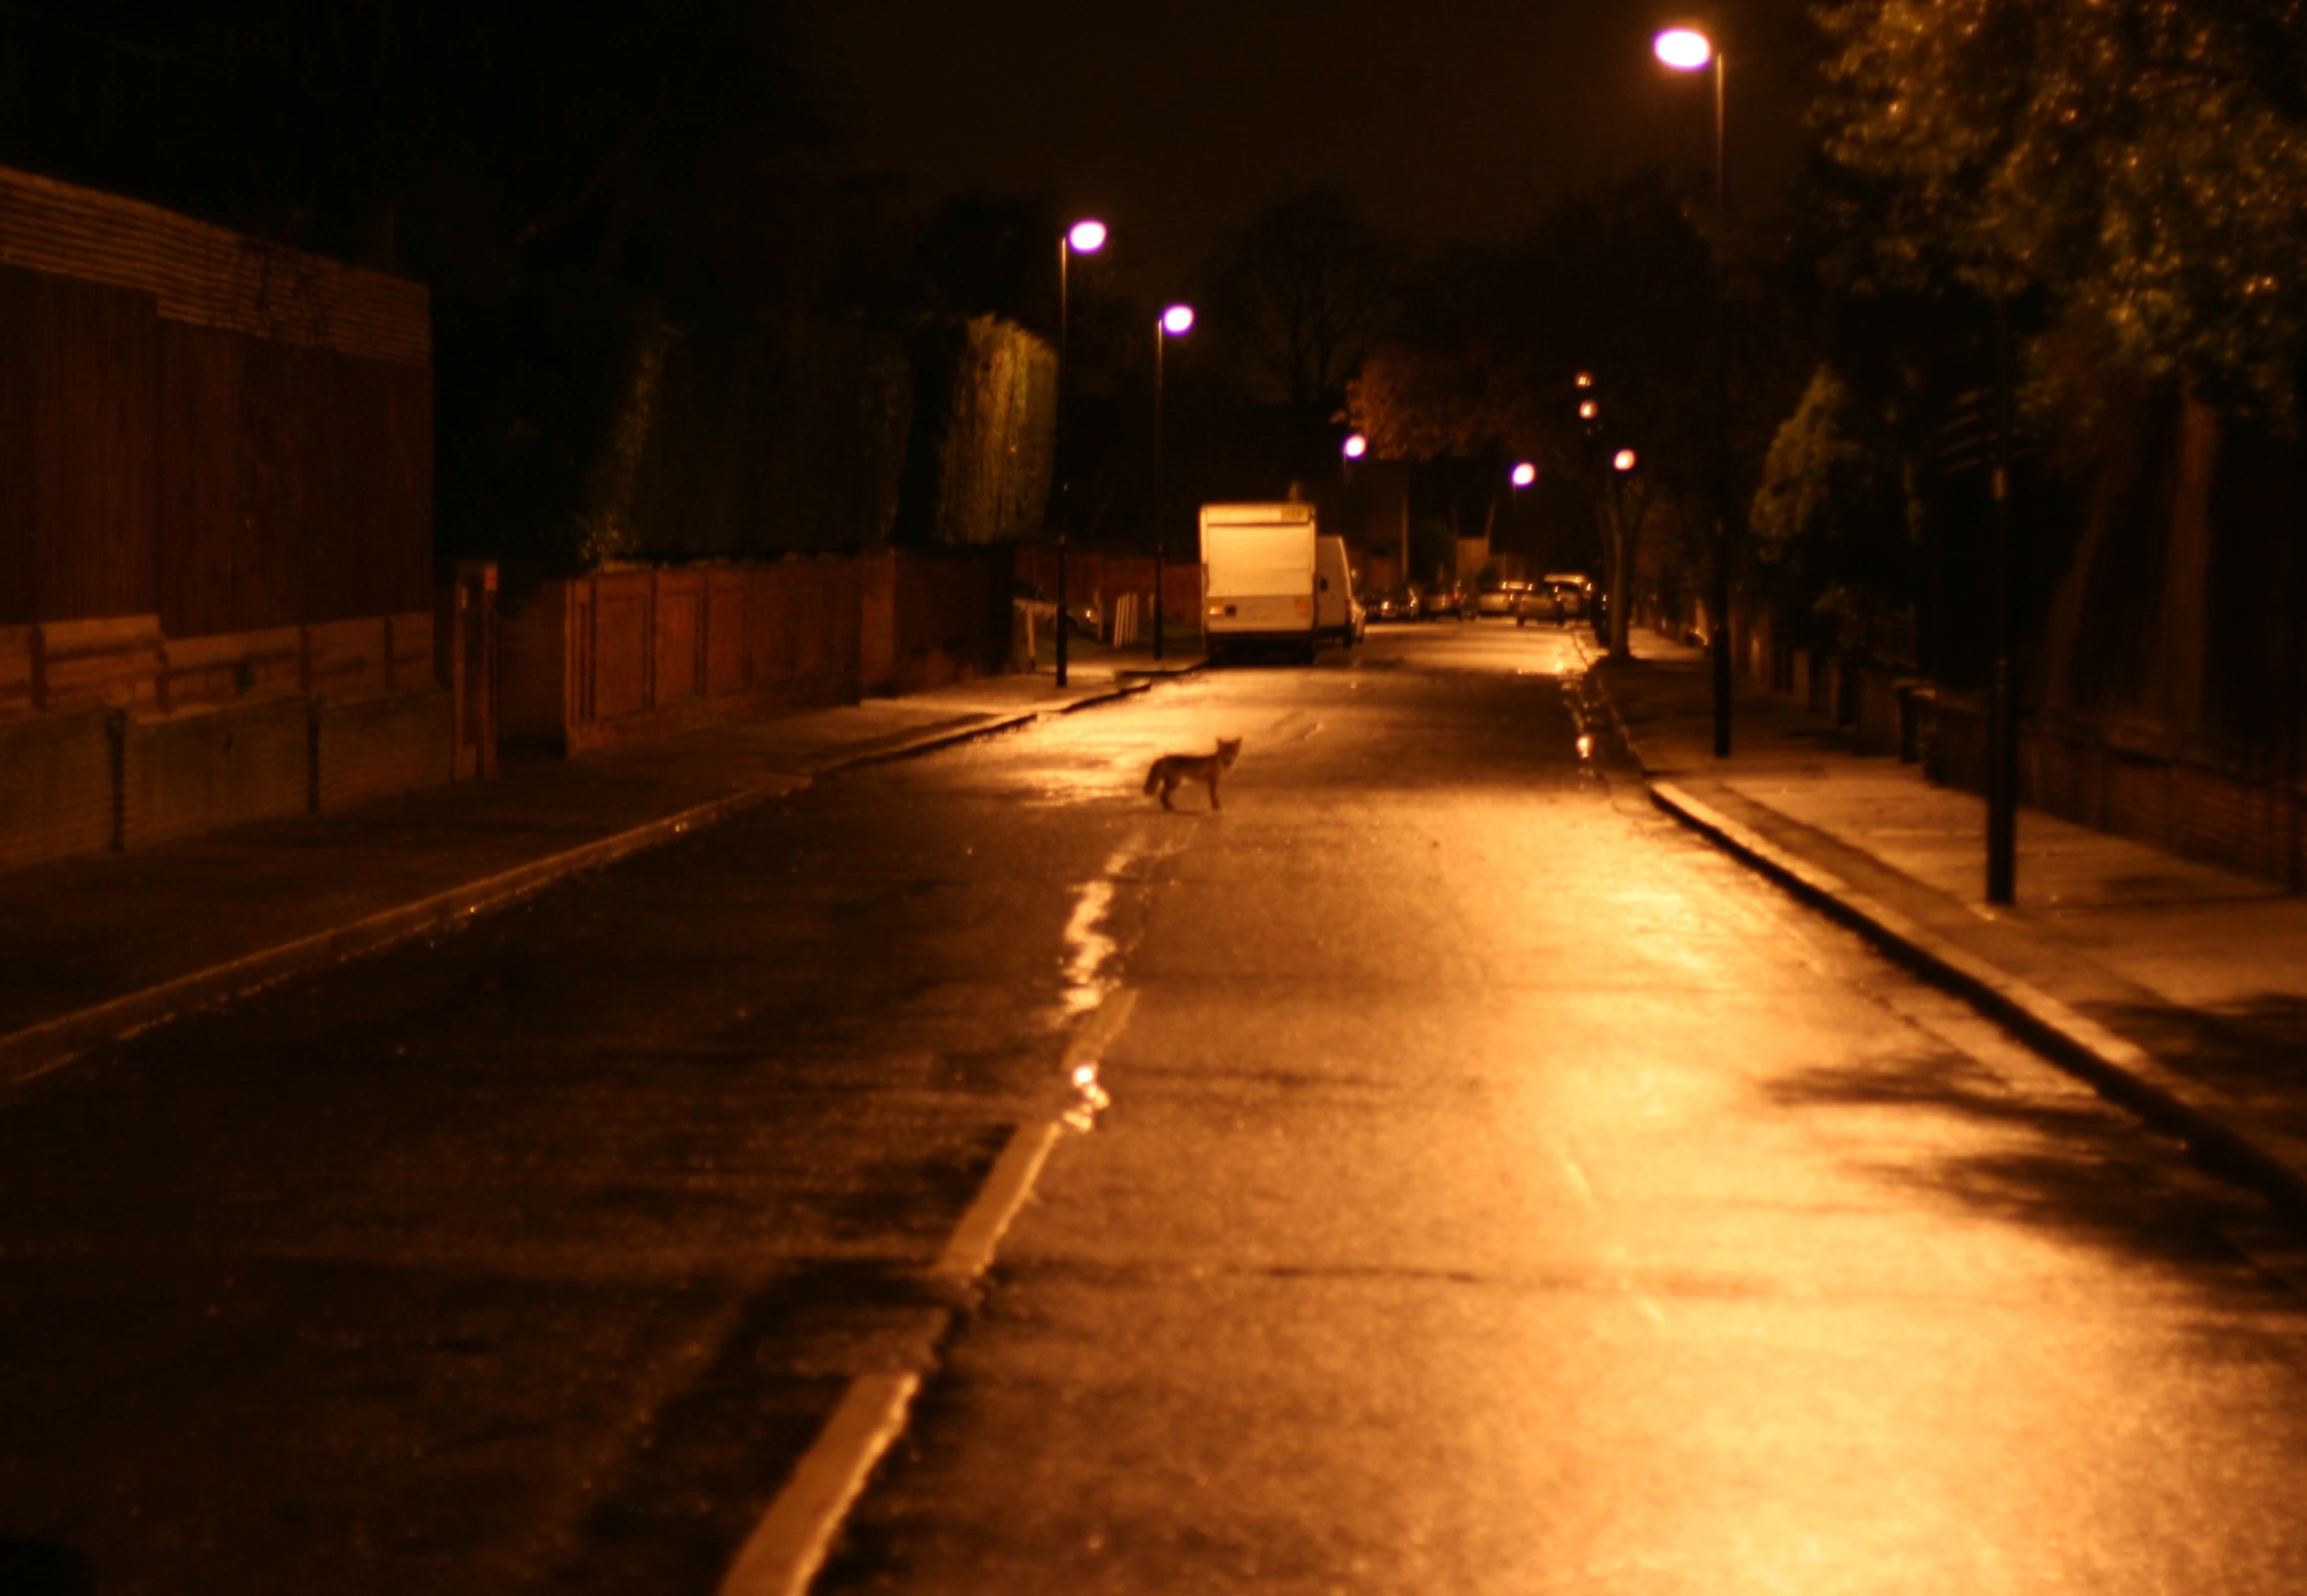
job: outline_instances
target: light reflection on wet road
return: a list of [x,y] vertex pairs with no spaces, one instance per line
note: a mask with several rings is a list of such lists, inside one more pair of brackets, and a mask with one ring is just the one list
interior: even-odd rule
[[1480,625],[1379,634],[1351,667],[1218,673],[1133,708],[971,753],[964,775],[1048,805],[1132,803],[1151,755],[1245,737],[1223,811],[1151,815],[1149,852],[1099,900],[1100,965],[1138,994],[1132,1025],[1103,1058],[1099,1128],[1060,1147],[1010,1241],[985,1310],[960,1335],[820,1591],[1408,1592],[2295,1592],[2307,1547],[2296,1498],[2307,1453],[2307,1306],[2229,1242],[2256,1206],[2195,1175],[2170,1148],[1590,774],[1552,670],[1570,662],[1561,636]]

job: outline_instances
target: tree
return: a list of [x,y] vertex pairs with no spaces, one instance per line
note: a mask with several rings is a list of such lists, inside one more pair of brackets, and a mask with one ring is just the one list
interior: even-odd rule
[[1341,192],[1315,189],[1270,204],[1244,229],[1226,238],[1205,271],[1210,327],[1240,363],[1254,394],[1283,404],[1313,425],[1326,425],[1342,401],[1344,385],[1389,326],[1398,302],[1407,252],[1361,219]]
[[[1548,475],[1585,486],[1596,533],[1607,547],[1613,615],[1628,615],[1637,535],[1657,499],[1677,507],[1686,522],[1709,477],[1712,443],[1708,369],[1711,263],[1684,196],[1662,173],[1651,171],[1550,208],[1523,239],[1504,249],[1460,249],[1428,265],[1397,329],[1350,387],[1348,414],[1382,456],[1416,459],[1511,455],[1537,460]],[[1604,455],[1633,448],[1643,465],[1636,482],[1617,482]],[[1598,428],[1589,430],[1576,411],[1585,397],[1602,407]],[[1576,391],[1571,380],[1580,371],[1593,374],[1597,388]],[[1614,622],[1615,648],[1624,651],[1623,627]]]
[[1825,641],[1840,645],[1843,623],[1863,629],[1878,616],[1901,608],[1912,597],[1908,553],[1920,515],[1911,472],[1902,474],[1847,384],[1830,365],[1817,368],[1801,401],[1771,442],[1749,520],[1759,567],[1777,577],[1796,610],[1834,621],[1836,635]]
[[1944,260],[1990,295],[2047,284],[2063,313],[2103,325],[2120,355],[2151,376],[2184,373],[2229,404],[2289,418],[2296,402],[2296,361],[2307,319],[2307,11],[2294,0],[2101,0],[2089,5],[2044,5],[2035,0],[1838,0],[1820,11],[1834,48],[1819,117],[1834,158],[1891,186],[1887,238],[1917,269]]

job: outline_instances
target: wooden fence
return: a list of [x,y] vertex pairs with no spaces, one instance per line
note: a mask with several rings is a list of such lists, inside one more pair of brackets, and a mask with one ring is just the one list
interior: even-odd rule
[[[1068,550],[1065,598],[1075,606],[1093,602],[1104,625],[1109,626],[1123,596],[1138,595],[1137,615],[1142,628],[1150,629],[1156,568],[1151,556],[1105,554]],[[1165,628],[1171,634],[1199,631],[1202,590],[1200,566],[1190,550],[1184,561],[1166,560],[1160,572]],[[1036,544],[1018,550],[1017,575],[1021,581],[1033,584],[1054,601],[1059,599],[1056,547]]]
[[1009,646],[1011,558],[1007,548],[940,555],[895,554],[624,570],[546,584],[502,619],[502,731],[508,747],[567,755],[791,709],[856,702],[868,693],[907,693],[1004,669]]
[[420,611],[432,600],[430,303],[421,285],[272,246],[142,204],[0,168],[0,627],[148,616],[171,639],[217,636]]

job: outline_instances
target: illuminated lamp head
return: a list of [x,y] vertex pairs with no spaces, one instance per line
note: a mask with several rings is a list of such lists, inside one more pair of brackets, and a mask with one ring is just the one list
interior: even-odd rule
[[1660,62],[1677,71],[1696,71],[1710,64],[1715,54],[1712,42],[1705,34],[1693,28],[1678,27],[1659,32],[1654,41],[1654,53]]

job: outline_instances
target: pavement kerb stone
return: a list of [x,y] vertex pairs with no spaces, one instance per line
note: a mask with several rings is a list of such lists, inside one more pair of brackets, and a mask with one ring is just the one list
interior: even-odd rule
[[2237,1129],[2249,1115],[2225,1096],[2165,1066],[2150,1053],[2036,987],[1977,956],[1652,773],[1656,762],[1631,732],[1581,643],[1586,678],[1636,762],[1654,804],[1839,921],[1856,930],[1911,969],[1967,1001],[2061,1065],[2156,1127],[2187,1142],[2208,1165],[2295,1215],[2307,1216],[2307,1144],[2273,1131]]
[[507,906],[574,872],[600,867],[810,785],[806,777],[782,776],[770,782],[494,874],[154,985],[0,1037],[0,1085],[18,1084],[58,1067],[103,1041],[128,1036],[181,1015],[244,996],[277,982],[381,950],[393,944]]
[[1068,713],[1079,705],[1062,710],[1035,710],[1007,716],[988,716],[968,726],[953,727],[884,747],[804,765],[799,775],[822,777],[894,763],[1030,727],[1053,713]]
[[296,976],[312,973],[509,905],[573,874],[607,865],[809,786],[815,778],[895,762],[1027,727],[1050,717],[1146,694],[1154,682],[1134,683],[1064,705],[985,719],[865,753],[830,760],[800,771],[774,773],[762,784],[495,874],[266,948],[0,1036],[0,1088],[22,1084],[60,1067],[107,1041],[125,1038],[174,1018],[234,1000]]
[[1158,680],[1185,673],[1162,673],[1158,679],[1136,681],[1119,685],[1110,692],[1077,701],[1057,711],[1058,714],[1070,715],[1086,709],[1097,708],[1150,692]]
[[2294,1214],[2307,1215],[2307,1147],[2277,1133],[2236,1128],[2246,1116],[2221,1094],[2163,1065],[2148,1052],[2031,984],[2000,969],[1722,812],[1670,782],[1648,778],[1649,796],[1660,808],[1872,941],[1901,962],[1964,999],[2149,1123],[2187,1142],[2207,1164]]

